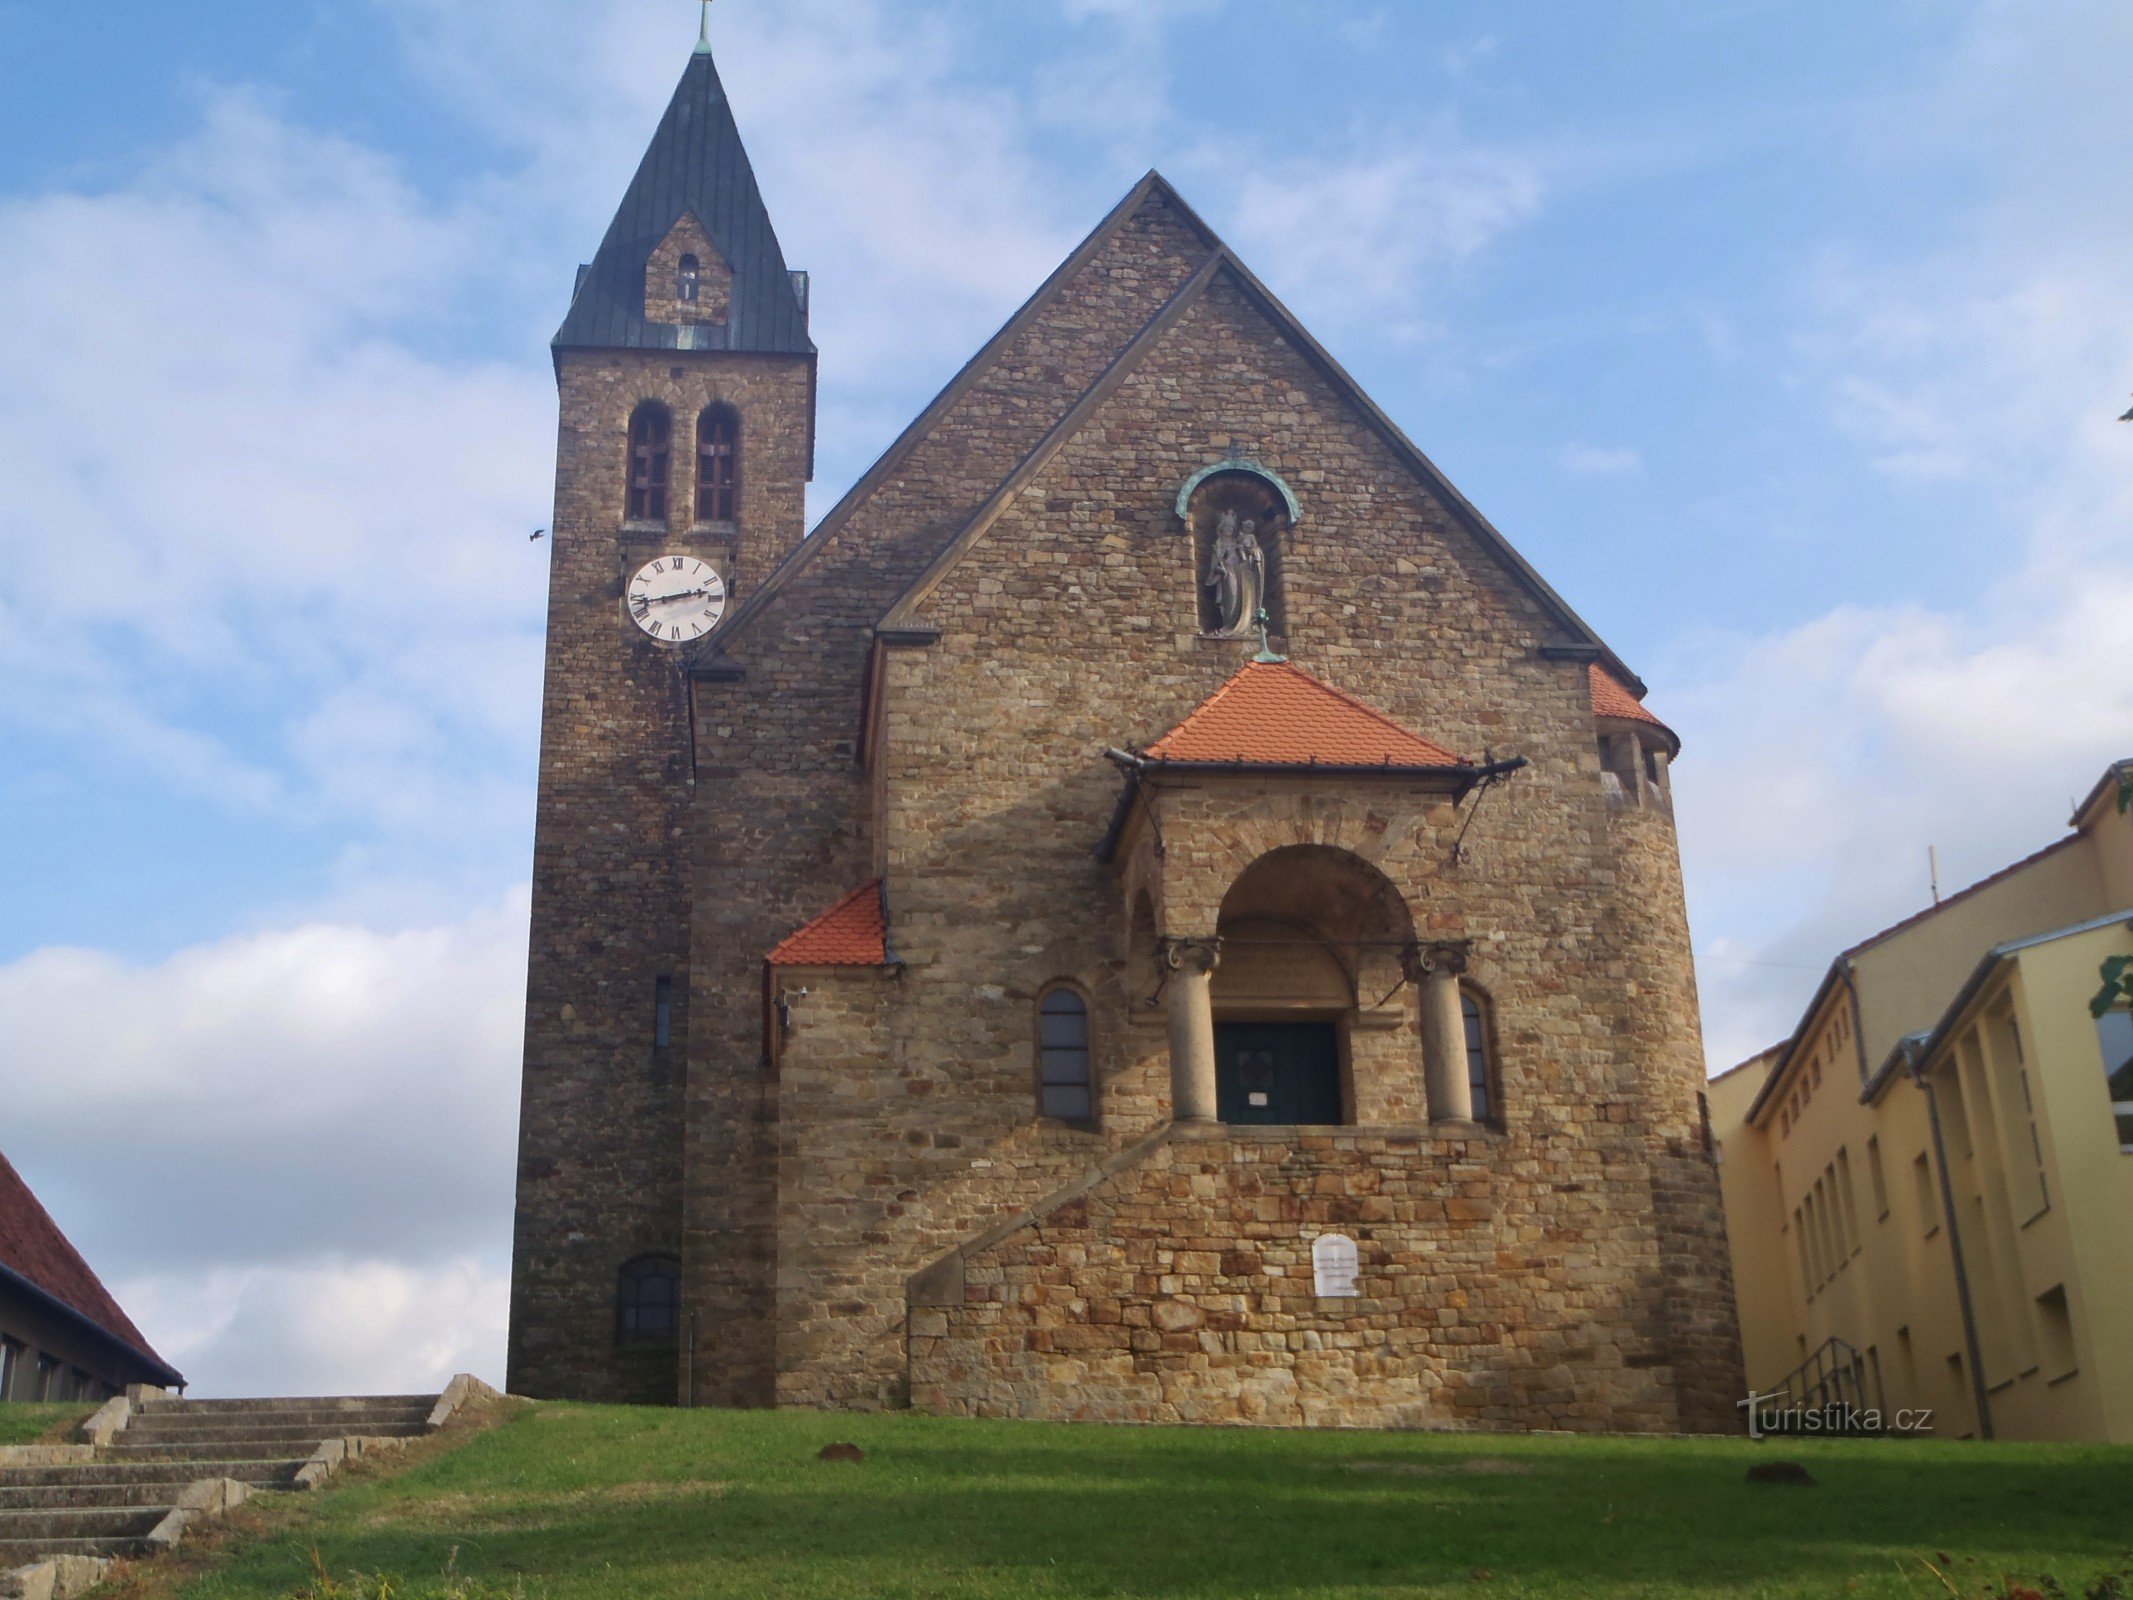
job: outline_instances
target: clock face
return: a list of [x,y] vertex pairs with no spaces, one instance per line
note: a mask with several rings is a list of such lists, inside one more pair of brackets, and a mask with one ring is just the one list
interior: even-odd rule
[[628,583],[625,597],[630,616],[649,637],[666,644],[684,643],[702,637],[716,625],[725,610],[727,595],[721,576],[709,563],[687,556],[663,556],[642,567]]

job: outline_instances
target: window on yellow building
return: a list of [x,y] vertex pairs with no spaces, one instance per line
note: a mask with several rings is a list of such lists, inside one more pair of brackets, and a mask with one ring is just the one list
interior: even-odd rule
[[2036,1297],[2042,1346],[2042,1368],[2046,1381],[2056,1381],[2072,1374],[2076,1368],[2076,1353],[2066,1290],[2062,1283]]
[[1924,1237],[1931,1237],[1939,1228],[1939,1208],[1935,1194],[1929,1156],[1922,1150],[1916,1157],[1913,1164],[1914,1189]]
[[1867,1161],[1871,1191],[1878,1221],[1887,1219],[1890,1209],[1885,1176],[1878,1136],[1870,1136],[1866,1144]]
[[2112,1010],[2096,1020],[2095,1025],[2102,1053],[2103,1066],[2121,1151],[2133,1152],[2133,1013]]
[[1845,1240],[1849,1254],[1856,1254],[1861,1249],[1856,1196],[1847,1147],[1839,1149],[1836,1161],[1836,1176],[1844,1227]]
[[1793,1229],[1802,1277],[1804,1297],[1811,1300],[1816,1290],[1817,1280],[1813,1264],[1810,1237],[1811,1230],[1805,1225],[1802,1209],[1796,1207],[1792,1213]]

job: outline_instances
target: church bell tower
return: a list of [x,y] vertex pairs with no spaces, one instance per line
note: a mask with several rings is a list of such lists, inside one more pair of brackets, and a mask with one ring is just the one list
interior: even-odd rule
[[509,1383],[513,1393],[625,1402],[673,1402],[680,1390],[683,1137],[690,1002],[694,764],[685,681],[687,651],[800,542],[813,453],[816,377],[805,274],[787,269],[706,39],[697,48],[552,344],[560,401],[514,1246]]

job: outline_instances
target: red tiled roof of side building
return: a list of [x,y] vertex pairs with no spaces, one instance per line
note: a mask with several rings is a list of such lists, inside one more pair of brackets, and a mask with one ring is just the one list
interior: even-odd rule
[[775,966],[879,966],[887,964],[886,919],[882,880],[875,880],[852,892],[828,910],[802,926],[770,951],[768,961]]
[[1178,725],[1144,752],[1151,760],[1213,764],[1379,766],[1397,769],[1461,767],[1462,759],[1348,695],[1287,664],[1251,663],[1237,673]]
[[5,1156],[0,1153],[0,1264],[63,1304],[177,1379],[178,1375],[155,1352]]
[[1629,689],[1601,665],[1594,663],[1589,668],[1591,696],[1595,715],[1641,721],[1673,732],[1634,696]]

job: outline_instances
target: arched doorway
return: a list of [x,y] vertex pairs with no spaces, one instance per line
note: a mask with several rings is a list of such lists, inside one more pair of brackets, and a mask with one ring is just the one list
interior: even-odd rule
[[1328,846],[1300,845],[1269,851],[1240,874],[1222,902],[1217,929],[1223,955],[1212,979],[1217,1114],[1224,1123],[1321,1125],[1356,1122],[1366,1104],[1383,1097],[1359,1090],[1358,1068],[1382,1070],[1402,1053],[1381,1036],[1406,1032],[1404,1011],[1385,1011],[1371,1003],[1401,986],[1401,955],[1414,941],[1412,918],[1397,888],[1378,869],[1349,852]]

